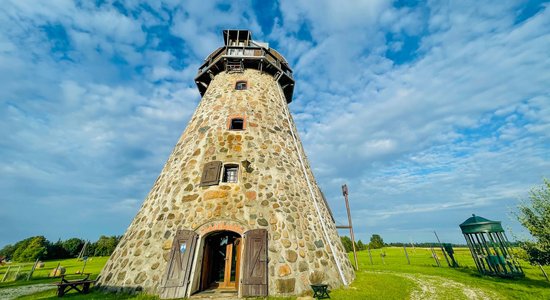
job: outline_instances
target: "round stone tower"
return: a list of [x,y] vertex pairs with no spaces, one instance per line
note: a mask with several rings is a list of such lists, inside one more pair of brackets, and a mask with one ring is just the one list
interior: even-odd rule
[[354,278],[354,272],[340,240],[329,208],[313,176],[287,105],[291,101],[294,84],[292,72],[284,58],[265,43],[254,41],[249,30],[224,30],[225,45],[212,53],[201,67],[195,80],[203,98],[139,211],[101,273],[99,284],[105,288],[120,290],[141,290],[168,298],[186,297],[198,293],[233,293],[238,296],[297,295],[309,290],[310,283],[320,281],[334,288],[349,284]]

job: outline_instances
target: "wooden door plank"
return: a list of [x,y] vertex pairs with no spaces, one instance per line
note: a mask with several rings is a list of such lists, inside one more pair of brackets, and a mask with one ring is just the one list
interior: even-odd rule
[[160,299],[181,298],[185,297],[190,281],[190,275],[198,236],[195,232],[188,230],[178,230],[174,238],[169,260],[165,274],[163,278]]
[[242,296],[267,296],[268,292],[268,282],[267,249],[267,230],[263,229],[256,229],[246,232],[244,236],[245,240],[243,261],[242,282]]

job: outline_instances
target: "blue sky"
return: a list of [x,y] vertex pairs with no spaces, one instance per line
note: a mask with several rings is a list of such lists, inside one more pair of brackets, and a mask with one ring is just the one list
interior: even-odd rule
[[533,186],[550,176],[550,4],[536,1],[348,1],[220,1],[13,1],[4,1],[0,13],[0,155],[0,246],[34,235],[44,235],[51,240],[79,237],[95,240],[101,235],[122,234],[133,218],[201,98],[192,80],[203,59],[222,43],[221,30],[228,28],[249,28],[257,41],[267,41],[289,60],[297,81],[294,99],[290,106],[315,175],[340,224],[347,220],[339,186],[348,183],[356,236],[364,241],[377,232],[387,241],[433,241],[433,229],[446,241],[464,242],[457,225],[474,213],[503,222],[518,237],[525,234],[509,213]]

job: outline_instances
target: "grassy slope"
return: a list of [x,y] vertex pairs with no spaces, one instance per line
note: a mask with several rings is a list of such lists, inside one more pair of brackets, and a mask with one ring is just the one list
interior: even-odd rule
[[[522,263],[527,278],[513,280],[488,277],[478,275],[468,249],[456,249],[456,256],[462,268],[435,267],[435,263],[428,249],[408,249],[411,265],[408,265],[402,248],[384,248],[371,251],[374,264],[371,265],[367,250],[358,253],[360,271],[357,272],[357,277],[350,287],[331,291],[331,299],[409,299],[411,293],[417,289],[416,284],[402,275],[411,274],[415,276],[434,276],[461,283],[467,286],[485,291],[495,296],[499,299],[550,299],[550,284],[546,281],[538,268]],[[135,296],[115,294],[105,294],[95,291],[87,296],[69,293],[66,297],[76,299],[159,299],[156,297],[141,295]],[[57,265],[57,261],[46,262],[46,269],[35,272],[34,279],[29,282],[7,283],[0,284],[0,288],[8,286],[15,286],[30,283],[52,282],[45,276]],[[448,286],[443,285],[437,288],[438,298],[445,299],[461,299],[462,295],[459,291]],[[87,265],[85,272],[90,272],[97,275],[108,258],[93,258]],[[82,263],[75,260],[63,260],[62,265],[66,267],[69,274],[81,269]],[[44,291],[22,299],[55,299],[55,291]],[[380,254],[384,250],[386,254],[384,265]],[[444,266],[445,262],[440,250],[438,253],[441,261]],[[0,267],[0,277],[5,271],[6,267]],[[546,267],[547,272],[550,273],[550,268]],[[30,270],[30,265],[25,269]],[[351,253],[349,258],[353,259]]]
[[[397,285],[399,290],[407,290],[407,294],[414,289],[414,285],[408,285],[412,282],[402,277],[396,278],[383,278],[379,275],[406,274],[436,276],[462,283],[469,287],[476,288],[494,295],[500,299],[550,299],[550,283],[546,281],[539,269],[522,262],[522,266],[526,274],[526,278],[520,279],[510,279],[494,278],[486,276],[480,276],[475,268],[473,260],[467,248],[461,248],[455,249],[455,256],[462,267],[455,269],[447,267],[441,251],[437,251],[443,267],[437,267],[428,249],[407,249],[412,264],[408,266],[403,248],[384,248],[371,251],[374,265],[370,264],[369,256],[367,251],[362,251],[358,253],[360,271],[357,272],[357,278],[349,290],[344,289],[336,290],[331,294],[333,299],[350,299],[349,295],[357,295],[355,299],[402,299],[408,297],[396,294],[378,294],[381,292],[388,293],[387,289]],[[438,290],[442,299],[447,298],[457,299],[463,295],[456,295],[454,290],[439,286]],[[380,254],[384,250],[386,254],[384,265]],[[548,272],[549,267],[545,268]]]

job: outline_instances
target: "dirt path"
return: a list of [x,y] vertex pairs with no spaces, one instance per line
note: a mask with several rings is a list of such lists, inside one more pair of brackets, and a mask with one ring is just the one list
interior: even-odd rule
[[432,299],[467,299],[471,300],[486,299],[500,299],[501,297],[494,293],[482,290],[482,289],[471,287],[465,284],[439,276],[426,275],[420,274],[412,274],[392,272],[368,272],[371,273],[378,273],[389,274],[407,279],[415,283],[416,289],[410,294],[411,300]]
[[6,288],[0,289],[0,299],[14,299],[18,297],[35,293],[47,290],[53,289],[56,287],[51,284],[36,284],[34,285],[28,285],[10,288]]

